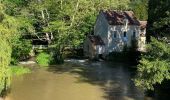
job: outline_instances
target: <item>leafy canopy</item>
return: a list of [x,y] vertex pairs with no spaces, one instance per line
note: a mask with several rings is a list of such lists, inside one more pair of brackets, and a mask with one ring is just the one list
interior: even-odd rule
[[170,50],[170,46],[165,43],[166,42],[161,42],[157,40],[154,38],[152,38],[152,42],[151,43],[147,45],[147,53],[146,53],[142,55],[142,59],[140,60],[140,64],[138,66],[138,75],[136,79],[135,80],[136,85],[141,87],[145,89],[154,89],[154,85],[159,84],[161,84],[164,80],[169,79],[170,79]]

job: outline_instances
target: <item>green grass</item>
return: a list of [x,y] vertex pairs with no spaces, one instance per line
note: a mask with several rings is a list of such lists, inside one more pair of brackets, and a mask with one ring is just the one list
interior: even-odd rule
[[37,63],[41,66],[45,67],[49,66],[51,57],[50,56],[48,53],[42,52],[38,54],[36,58]]
[[31,70],[28,68],[27,68],[20,66],[10,66],[11,71],[12,75],[18,75],[16,76],[21,75],[28,73],[31,73]]

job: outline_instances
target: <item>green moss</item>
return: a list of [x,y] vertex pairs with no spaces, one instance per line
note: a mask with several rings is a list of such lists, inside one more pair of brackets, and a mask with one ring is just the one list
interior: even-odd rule
[[27,68],[20,66],[10,66],[11,71],[12,75],[24,75],[22,74],[30,73],[32,71],[28,68]]

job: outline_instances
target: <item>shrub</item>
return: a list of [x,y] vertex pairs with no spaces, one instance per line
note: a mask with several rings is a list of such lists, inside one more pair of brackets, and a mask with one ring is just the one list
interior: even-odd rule
[[60,64],[64,63],[64,59],[62,55],[62,54],[56,52],[51,54],[52,55],[51,59],[50,64],[54,65],[55,64]]
[[28,73],[30,73],[32,71],[28,68],[27,68],[20,66],[12,66],[10,67],[11,71],[11,74],[14,75],[22,75]]
[[11,63],[12,64],[16,64],[20,61],[18,60],[24,60],[28,57],[30,52],[32,48],[31,41],[27,40],[19,39],[15,39],[14,41],[13,39],[12,48],[13,48],[12,50],[12,54],[11,58],[12,56]]
[[46,67],[50,64],[51,58],[50,54],[49,54],[45,52],[40,52],[36,57],[36,59],[37,63],[41,66]]

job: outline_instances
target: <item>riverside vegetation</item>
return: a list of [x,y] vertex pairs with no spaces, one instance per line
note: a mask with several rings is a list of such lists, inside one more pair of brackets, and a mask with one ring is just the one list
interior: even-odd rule
[[[90,33],[95,22],[97,16],[100,10],[112,9],[121,10],[133,10],[138,19],[143,20],[148,20],[149,24],[147,38],[148,36],[148,52],[142,55],[138,68],[137,73],[139,77],[134,79],[137,86],[141,86],[147,89],[153,89],[153,85],[160,83],[164,80],[169,78],[169,60],[168,62],[170,52],[169,47],[165,42],[154,39],[150,40],[150,35],[156,38],[165,36],[169,38],[168,30],[170,22],[170,0],[103,0],[105,1],[97,0],[0,0],[0,64],[0,93],[4,90],[8,89],[10,85],[10,78],[12,76],[9,65],[17,65],[20,60],[29,56],[29,53],[32,48],[31,41],[21,37],[25,34],[33,34],[39,32],[50,32],[54,35],[54,40],[52,40],[53,50],[48,50],[51,51],[47,53],[44,51],[37,56],[37,60],[40,65],[48,66],[50,64],[55,62],[63,62],[64,48],[67,47],[72,47],[72,48],[80,46],[84,39],[86,34]],[[45,14],[41,14],[45,12]],[[156,57],[156,59],[152,58]]]

